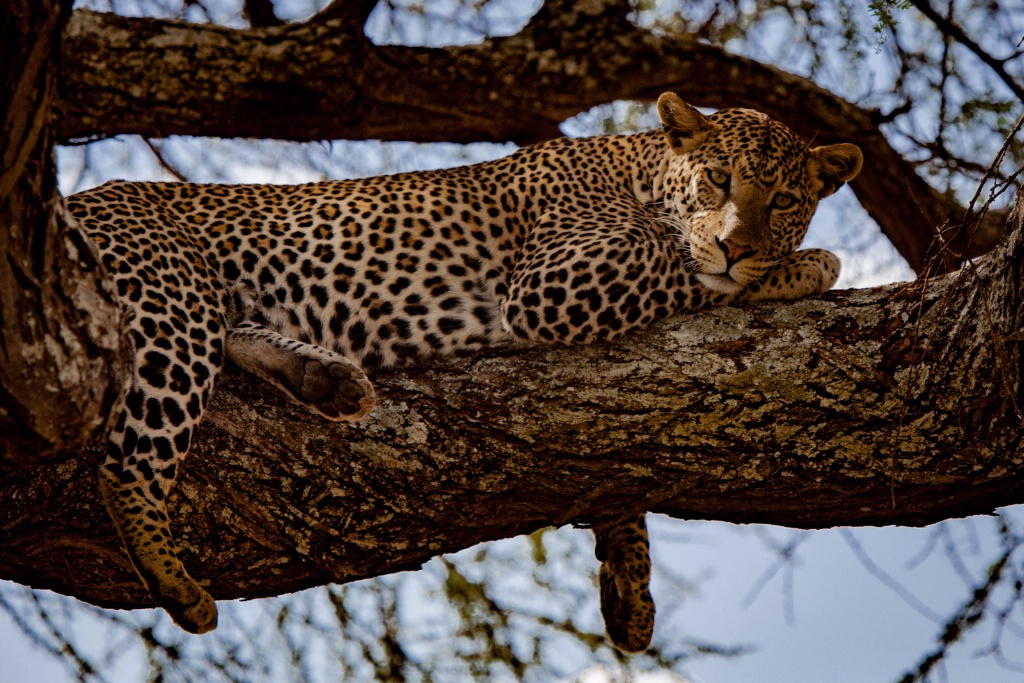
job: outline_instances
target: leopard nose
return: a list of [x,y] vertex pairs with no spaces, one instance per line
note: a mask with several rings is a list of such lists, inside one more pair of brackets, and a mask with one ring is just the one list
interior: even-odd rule
[[722,240],[716,237],[716,242],[718,246],[723,252],[727,261],[730,266],[754,254],[756,249],[747,245],[739,244],[729,239]]

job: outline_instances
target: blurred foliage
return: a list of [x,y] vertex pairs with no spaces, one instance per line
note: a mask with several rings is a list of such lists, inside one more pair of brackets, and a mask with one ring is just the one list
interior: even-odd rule
[[895,30],[897,23],[896,15],[911,9],[913,5],[907,0],[878,0],[868,4],[868,10],[876,19],[876,23],[874,27],[874,31],[882,36],[879,41],[884,41],[884,34],[888,31]]
[[[144,680],[163,683],[240,683],[248,681],[395,681],[453,683],[464,681],[635,681],[646,671],[675,672],[678,681],[701,657],[733,658],[752,652],[748,646],[714,646],[689,636],[695,629],[678,626],[693,617],[678,611],[679,601],[701,587],[674,574],[673,564],[711,537],[744,536],[765,568],[751,586],[732,587],[747,608],[764,593],[781,593],[786,620],[796,623],[797,570],[808,542],[820,533],[712,524],[695,533],[680,533],[681,524],[660,517],[653,520],[656,593],[661,617],[652,650],[631,658],[611,648],[603,636],[597,607],[592,539],[588,531],[543,529],[527,537],[489,543],[428,562],[421,570],[265,600],[221,603],[221,624],[215,632],[198,638],[182,632],[160,610],[115,611],[98,609],[52,594],[0,582],[0,610],[36,645],[61,662],[70,679],[92,683]],[[989,519],[946,522],[919,533],[920,549],[906,548],[911,557],[894,571],[882,567],[894,562],[873,556],[866,531],[837,531],[851,551],[847,563],[858,564],[902,602],[936,625],[934,646],[920,654],[908,652],[904,683],[942,680],[943,663],[958,647],[992,659],[1008,672],[1023,672],[1024,616],[1020,601],[1024,577],[1024,519],[1013,513]],[[959,577],[961,597],[949,596],[950,611],[921,602],[916,578],[934,571],[936,563],[947,565]],[[780,592],[768,589],[781,578]]]
[[744,650],[683,641],[671,643],[671,652],[655,647],[643,655],[628,658],[611,647],[604,638],[596,601],[596,566],[589,532],[545,529],[529,537],[491,543],[428,562],[422,570],[341,586],[331,586],[280,598],[249,602],[222,602],[219,629],[203,637],[190,636],[173,625],[162,611],[149,610],[126,613],[98,609],[48,593],[0,583],[0,607],[34,643],[61,661],[73,679],[94,682],[144,679],[169,683],[241,682],[256,680],[291,681],[410,681],[415,683],[473,681],[543,681],[570,678],[597,664],[627,680],[638,671],[678,669],[695,656],[735,656]]
[[968,633],[983,623],[990,625],[991,635],[988,646],[980,654],[993,657],[1005,670],[1024,673],[1024,662],[1020,661],[1020,648],[1024,633],[1020,619],[1022,608],[1021,600],[1024,589],[1024,563],[1020,552],[1024,544],[1022,530],[1006,515],[997,520],[999,552],[981,580],[975,580],[969,573],[954,543],[947,548],[950,560],[967,578],[965,582],[971,589],[968,597],[943,623],[934,649],[924,654],[916,666],[901,677],[898,683],[926,683],[940,670],[951,649],[962,643]]

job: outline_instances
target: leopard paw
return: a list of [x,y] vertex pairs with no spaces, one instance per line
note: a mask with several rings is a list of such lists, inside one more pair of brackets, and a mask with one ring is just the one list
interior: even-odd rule
[[187,632],[198,635],[212,631],[216,628],[218,620],[218,612],[214,599],[196,583],[192,582],[176,587],[175,595],[168,595],[162,591],[156,598],[158,603],[171,617],[174,622]]
[[244,369],[270,382],[283,390],[296,401],[322,416],[335,421],[357,421],[370,413],[376,401],[373,385],[359,366],[343,356],[323,347],[288,338],[255,323],[244,323],[228,331],[226,349],[228,358]]
[[630,653],[642,652],[647,649],[651,642],[655,620],[655,606],[646,581],[639,581],[606,563],[602,565],[599,574],[599,579],[602,615],[608,636],[617,649]]
[[623,519],[614,524],[595,526],[593,530],[596,541],[595,554],[601,562],[599,577],[601,612],[609,638],[618,649],[633,653],[643,651],[650,645],[655,621],[655,607],[649,588],[651,569],[648,537],[644,514],[631,518]]
[[841,266],[839,258],[830,252],[820,249],[809,249],[795,252],[784,258],[767,272],[762,281],[748,285],[744,298],[748,300],[792,300],[823,293],[829,290],[837,280]]
[[301,377],[296,377],[293,384],[296,388],[295,397],[312,410],[332,420],[356,421],[368,414],[375,404],[375,393],[372,385],[360,368],[344,359],[333,361],[325,359],[307,359],[301,370]]

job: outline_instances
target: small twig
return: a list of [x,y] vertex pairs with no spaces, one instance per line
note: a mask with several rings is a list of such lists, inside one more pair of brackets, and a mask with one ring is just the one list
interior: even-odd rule
[[[979,285],[983,313],[992,335],[996,358],[1000,373],[1000,384],[1010,401],[1019,420],[1024,421],[1024,414],[1009,384],[1008,370],[1011,366],[1006,349],[1006,339],[995,331],[991,309],[985,290],[983,281],[978,272],[974,260],[965,254],[967,264]],[[995,172],[1011,142],[1024,126],[1024,114],[1017,121],[1013,129],[1007,137],[979,185],[966,210],[960,225],[960,230],[967,232],[967,245],[971,241],[996,194],[996,187],[991,191],[989,199],[975,217],[968,219],[979,197],[984,184]],[[1019,168],[999,185],[1008,186],[1024,169]]]
[[783,589],[784,613],[787,624],[794,625],[796,621],[793,594],[793,569],[796,559],[796,549],[806,540],[811,537],[810,533],[805,531],[792,534],[788,541],[780,544],[768,535],[761,532],[759,527],[754,527],[756,533],[760,535],[762,541],[777,555],[777,559],[756,580],[740,604],[745,608],[749,607],[775,575],[781,570],[783,574]]
[[992,69],[1020,101],[1024,102],[1024,89],[1017,80],[1007,73],[1005,66],[1006,60],[1000,60],[987,53],[974,41],[968,36],[962,28],[951,20],[946,19],[932,8],[928,0],[910,0],[911,4],[935,24],[938,29],[944,34],[951,37],[971,51],[976,57]]
[[158,146],[149,138],[142,138],[143,141],[157,160],[161,167],[173,176],[180,182],[188,182],[187,177],[167,160],[163,154],[162,149]]
[[963,638],[965,634],[980,623],[985,615],[988,602],[994,590],[1002,581],[1004,574],[1008,567],[1013,568],[1009,563],[1012,556],[1020,546],[1022,541],[1010,531],[1005,519],[1000,518],[1000,532],[1003,539],[1003,554],[991,565],[984,582],[973,589],[970,598],[944,623],[937,648],[924,656],[913,670],[906,673],[899,679],[899,683],[915,683],[928,680],[928,676],[935,667],[945,660],[950,648]]
[[877,579],[885,586],[894,592],[906,604],[924,617],[936,623],[942,623],[942,617],[931,609],[919,599],[907,588],[874,562],[867,553],[854,534],[849,529],[841,528],[838,532],[866,571]]

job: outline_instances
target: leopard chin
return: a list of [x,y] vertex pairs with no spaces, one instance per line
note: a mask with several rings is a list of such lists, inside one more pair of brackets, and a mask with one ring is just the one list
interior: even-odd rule
[[734,295],[739,293],[745,288],[730,276],[726,274],[697,273],[696,276],[700,283],[712,291],[724,294]]

